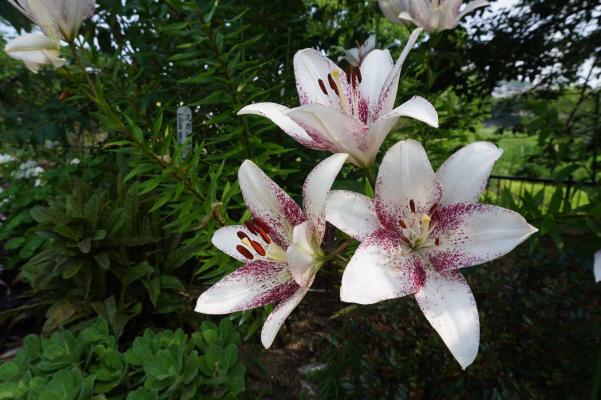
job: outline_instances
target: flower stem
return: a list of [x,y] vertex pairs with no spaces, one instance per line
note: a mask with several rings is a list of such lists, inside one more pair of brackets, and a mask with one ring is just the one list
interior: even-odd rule
[[[364,167],[363,170],[365,174],[367,180],[371,186],[372,192],[375,190],[376,180],[376,178],[372,171],[371,167]],[[372,193],[366,193],[367,195],[371,196],[374,194]]]
[[106,101],[100,96],[93,81],[87,71],[84,64],[80,58],[74,41],[69,41],[68,44],[75,61],[81,70],[85,78],[91,92],[90,96],[91,100],[95,103],[99,110],[115,124],[118,130],[125,134],[145,155],[151,159],[163,169],[169,169],[173,178],[183,183],[186,189],[198,198],[201,202],[206,200],[206,196],[202,193],[195,189],[187,177],[181,174],[176,170],[172,169],[168,163],[158,156],[142,142],[135,137],[127,126],[123,122],[113,111]]
[[330,261],[338,256],[343,253],[352,242],[352,239],[348,239],[326,256],[324,261],[326,262]]

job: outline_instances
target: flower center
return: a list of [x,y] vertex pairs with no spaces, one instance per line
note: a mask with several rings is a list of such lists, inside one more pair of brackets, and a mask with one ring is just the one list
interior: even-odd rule
[[[333,69],[327,76],[327,82],[330,90],[329,91],[324,80],[318,79],[319,86],[322,92],[329,97],[331,101],[339,102],[345,114],[352,116],[364,123],[367,121],[367,107],[361,99],[360,87],[359,86],[362,81],[362,75],[359,67],[350,67],[346,74],[346,87],[341,76],[342,71],[338,68]],[[344,89],[349,87],[349,93]]]
[[270,238],[269,233],[268,235],[269,230],[267,226],[259,220],[255,219],[244,223],[246,227],[251,234],[251,236],[242,231],[238,231],[237,235],[241,242],[236,246],[236,250],[247,259],[252,260],[257,256],[263,257],[272,261],[281,262],[286,262],[286,254],[284,250]]
[[414,200],[410,199],[409,206],[411,213],[406,220],[400,220],[399,224],[401,228],[401,240],[407,244],[411,249],[416,250],[440,245],[440,238],[431,238],[431,234],[434,229],[436,224],[432,222],[432,216],[436,210],[437,204],[431,207],[427,213],[421,214],[417,213]]

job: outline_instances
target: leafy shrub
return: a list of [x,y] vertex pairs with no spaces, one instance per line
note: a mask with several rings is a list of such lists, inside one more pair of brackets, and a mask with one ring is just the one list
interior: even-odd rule
[[34,208],[30,214],[38,223],[37,232],[48,239],[48,244],[24,265],[21,271],[21,277],[30,284],[38,300],[52,305],[47,312],[46,330],[51,330],[61,325],[90,317],[94,313],[107,318],[114,334],[119,337],[129,319],[139,314],[165,314],[184,308],[183,284],[175,271],[195,255],[195,240],[187,241],[180,235],[172,234],[161,229],[160,214],[148,212],[148,204],[145,199],[137,195],[135,186],[128,189],[118,185],[115,193],[93,189],[86,183],[76,183],[70,194],[58,196],[49,200],[47,206]]
[[225,319],[218,326],[210,322],[203,323],[200,331],[188,336],[181,330],[156,333],[148,329],[142,336],[136,338],[128,351],[120,352],[117,346],[117,339],[109,334],[108,323],[99,318],[96,322],[76,335],[69,331],[60,331],[45,339],[31,335],[26,338],[22,349],[12,361],[0,365],[0,399],[81,400],[110,398],[131,400],[150,399],[227,399],[234,398],[245,390],[245,368],[238,358],[237,347],[239,336],[233,329],[232,323]]

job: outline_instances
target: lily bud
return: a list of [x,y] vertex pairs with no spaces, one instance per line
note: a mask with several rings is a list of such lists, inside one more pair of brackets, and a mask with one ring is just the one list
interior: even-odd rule
[[8,0],[10,3],[33,22],[41,28],[48,37],[54,40],[63,39],[67,41],[72,41],[77,35],[83,21],[90,17],[94,14],[96,2],[95,0]]
[[459,11],[463,3],[462,0],[378,0],[380,8],[384,14],[391,22],[399,24],[403,22],[408,22],[412,23],[428,32],[447,30],[455,28],[463,17],[477,8],[489,5],[487,0],[473,0],[466,4],[462,11]]
[[59,48],[57,42],[40,33],[29,33],[18,37],[7,43],[4,50],[12,58],[23,61],[30,71],[37,73],[42,65],[51,64],[55,67],[60,67],[64,65],[67,60],[60,58]]

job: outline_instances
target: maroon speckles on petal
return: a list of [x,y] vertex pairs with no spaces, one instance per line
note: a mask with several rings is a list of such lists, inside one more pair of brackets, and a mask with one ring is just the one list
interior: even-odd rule
[[272,303],[282,301],[287,299],[295,293],[300,287],[295,281],[292,280],[287,282],[280,284],[274,287],[270,290],[252,300],[247,306],[247,308],[253,308]]
[[252,253],[245,247],[241,245],[237,245],[236,248],[236,249],[241,255],[250,260],[254,259],[254,257]]
[[421,264],[416,264],[412,272],[412,278],[415,289],[419,290],[419,288],[423,287],[426,281],[426,273],[424,269]]
[[440,238],[436,238],[435,240],[435,244],[436,246],[440,246]]
[[429,260],[433,267],[439,272],[452,271],[464,267],[474,265],[478,260],[474,257],[460,251],[454,250],[443,250],[441,251],[436,251],[429,255]]

